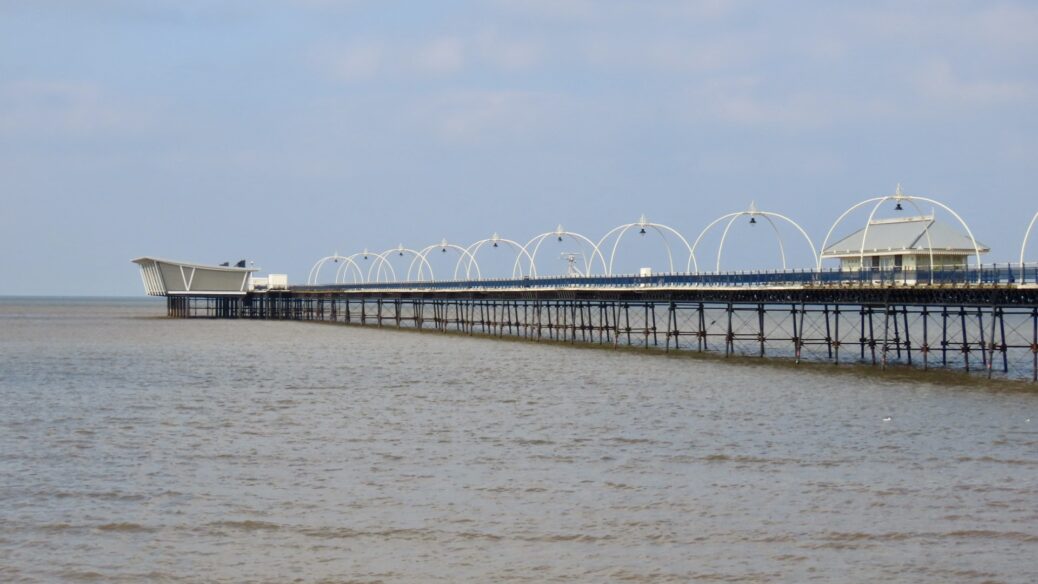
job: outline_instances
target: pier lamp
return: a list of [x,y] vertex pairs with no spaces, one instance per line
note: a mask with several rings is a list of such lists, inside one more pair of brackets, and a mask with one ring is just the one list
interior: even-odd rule
[[749,217],[749,225],[755,225],[763,221],[768,223],[774,233],[778,250],[781,259],[783,271],[787,269],[785,246],[782,236],[774,220],[782,221],[794,228],[802,236],[810,249],[812,258],[816,266],[818,265],[818,256],[817,249],[805,230],[793,220],[786,216],[778,213],[759,209],[755,201],[751,201],[749,208],[743,211],[738,211],[722,215],[706,226],[693,243],[691,255],[695,258],[695,251],[703,240],[707,233],[715,226],[723,222],[724,226],[718,246],[715,268],[716,273],[721,273],[721,260],[724,246],[731,228],[735,221],[741,217]]

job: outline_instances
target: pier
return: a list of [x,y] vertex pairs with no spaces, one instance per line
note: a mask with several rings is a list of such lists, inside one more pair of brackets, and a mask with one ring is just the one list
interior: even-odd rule
[[[1033,219],[1025,232],[1018,263],[984,264],[981,255],[989,251],[954,211],[932,199],[904,195],[898,187],[896,194],[862,201],[840,217],[818,249],[805,230],[787,216],[758,209],[756,205],[718,218],[691,242],[674,229],[645,219],[616,227],[597,241],[561,228],[535,236],[525,244],[495,235],[464,247],[443,241],[418,250],[401,246],[377,253],[366,250],[350,256],[334,254],[316,261],[305,284],[288,286],[280,277],[251,278],[251,268],[222,266],[210,274],[206,266],[139,257],[147,292],[166,296],[169,317],[311,321],[373,327],[385,327],[563,343],[776,358],[815,362],[951,370],[992,377],[1038,381],[1038,264],[1024,261]],[[721,252],[735,220],[769,223],[775,233],[783,267],[779,270],[750,272],[724,271]],[[613,274],[616,250],[627,232],[658,234],[665,244],[669,266],[659,273],[646,268],[636,275]],[[584,250],[572,257],[567,276],[542,276],[537,271],[537,257],[547,239],[578,243]],[[510,278],[484,278],[476,256],[487,247],[511,247],[515,257]],[[877,220],[876,213],[886,203],[901,211],[922,201],[944,209],[958,221],[959,229],[940,223],[931,213]],[[787,222],[811,253],[811,265],[798,269],[787,266],[787,247],[775,223]],[[712,270],[701,270],[697,256],[707,231],[724,225]],[[838,227],[853,210],[872,209],[863,228],[831,243]],[[430,259],[433,251],[458,255],[451,277],[435,276]],[[322,268],[338,265],[332,282],[321,282]],[[840,261],[840,267],[822,268],[825,259]],[[390,260],[406,258],[398,273]],[[198,278],[209,282],[207,289],[197,287]]]

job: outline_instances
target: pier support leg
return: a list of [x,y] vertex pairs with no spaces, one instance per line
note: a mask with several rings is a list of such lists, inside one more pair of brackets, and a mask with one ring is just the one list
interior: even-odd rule
[[763,303],[757,303],[758,333],[757,338],[759,345],[759,356],[763,358],[765,355],[765,311]]
[[734,312],[732,303],[727,303],[726,308],[726,313],[727,323],[725,339],[725,357],[731,356],[734,351],[733,313]]

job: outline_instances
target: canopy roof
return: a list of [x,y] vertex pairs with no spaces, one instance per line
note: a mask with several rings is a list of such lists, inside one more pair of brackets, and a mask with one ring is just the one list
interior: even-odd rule
[[[936,221],[932,215],[871,221],[866,228],[862,228],[822,250],[822,258],[857,257],[862,251],[862,241],[864,236],[864,255],[888,255],[910,253],[930,253],[931,246],[934,255],[971,255],[976,253],[973,242],[968,235],[944,223]],[[977,241],[980,253],[988,253],[990,248]]]

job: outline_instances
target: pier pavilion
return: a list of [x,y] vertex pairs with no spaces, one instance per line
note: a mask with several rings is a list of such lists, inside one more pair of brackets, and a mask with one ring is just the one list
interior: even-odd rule
[[965,270],[970,256],[989,253],[991,248],[973,240],[966,234],[945,223],[936,220],[933,214],[890,219],[872,220],[865,226],[822,250],[821,259],[839,259],[842,271],[857,271],[862,269],[875,271],[902,270]]

